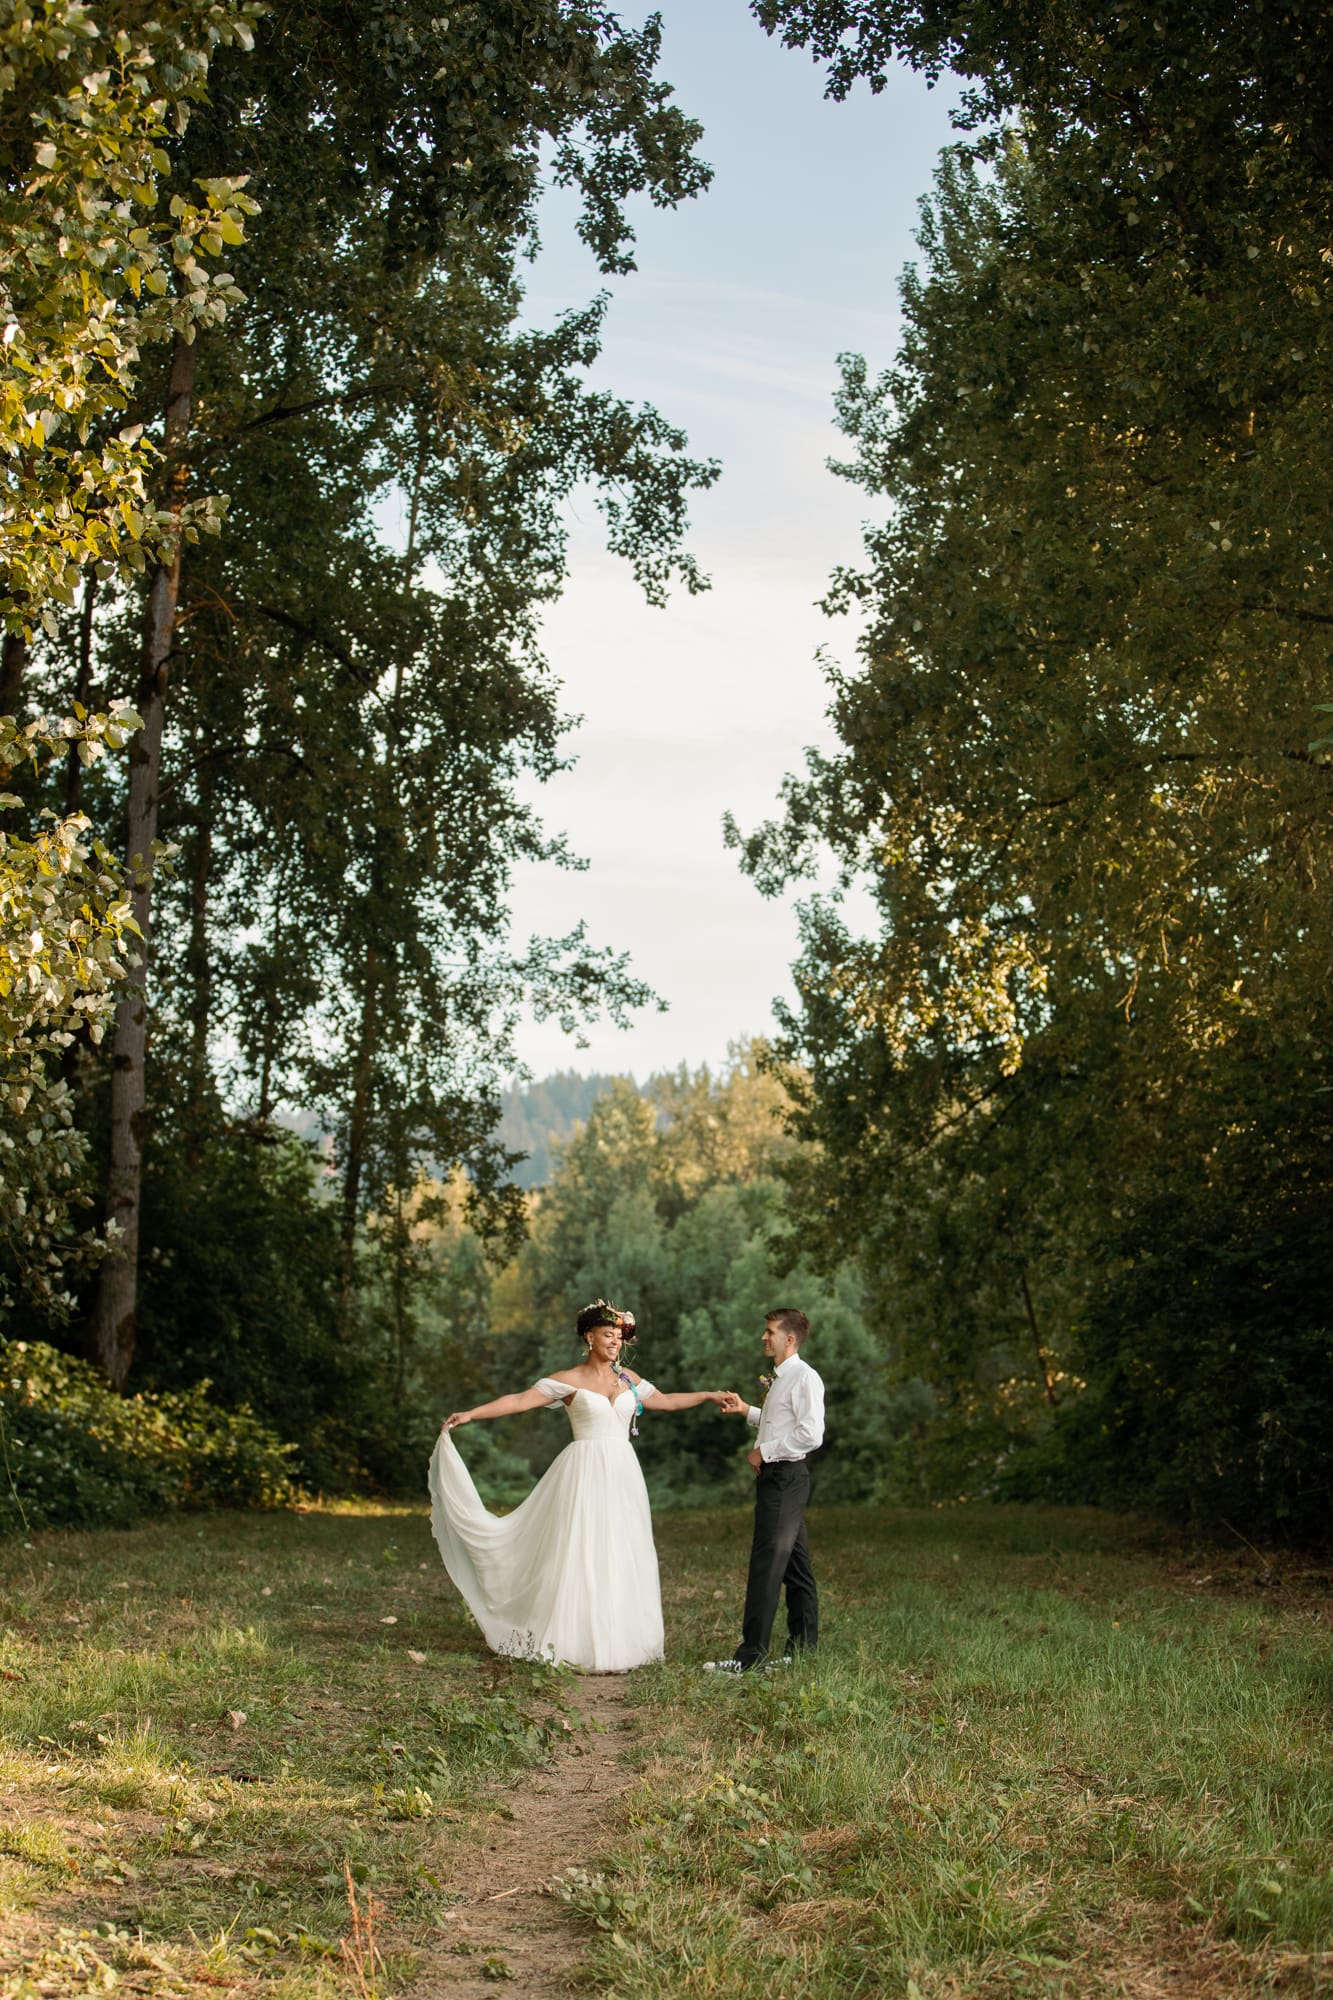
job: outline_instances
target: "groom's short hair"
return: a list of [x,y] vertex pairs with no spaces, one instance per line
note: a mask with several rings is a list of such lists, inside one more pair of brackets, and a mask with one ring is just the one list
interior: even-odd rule
[[780,1332],[787,1334],[794,1338],[799,1349],[809,1334],[810,1328],[808,1317],[799,1309],[789,1308],[772,1309],[764,1315],[766,1324],[775,1326]]

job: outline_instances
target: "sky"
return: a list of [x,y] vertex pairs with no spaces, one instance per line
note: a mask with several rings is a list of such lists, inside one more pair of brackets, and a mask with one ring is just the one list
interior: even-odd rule
[[593,941],[630,953],[634,971],[668,1002],[668,1011],[643,1010],[627,1032],[602,1024],[581,1050],[553,1024],[525,1023],[519,1054],[537,1076],[562,1068],[633,1073],[724,1062],[730,1042],[771,1031],[773,996],[791,991],[789,968],[798,948],[795,900],[765,901],[722,844],[725,811],[747,830],[773,814],[784,773],[801,768],[806,744],[832,745],[819,649],[850,659],[855,629],[816,608],[834,566],[856,560],[871,500],[825,467],[842,445],[832,417],[839,351],[864,352],[874,369],[890,363],[898,344],[898,282],[940,147],[949,142],[952,93],[903,70],[877,99],[863,90],[841,105],[824,100],[822,74],[805,55],[770,42],[741,0],[665,0],[661,69],[682,108],[705,126],[700,152],[716,171],[708,193],[672,212],[635,205],[637,272],[608,282],[574,235],[575,203],[557,193],[545,204],[542,254],[529,272],[526,318],[540,325],[607,285],[613,294],[595,384],[652,405],[689,433],[691,455],[722,460],[721,481],[693,503],[689,543],[713,587],[701,597],[676,592],[665,610],[648,607],[624,563],[606,554],[591,497],[571,507],[571,582],[546,620],[545,645],[567,712],[583,717],[565,741],[576,767],[534,791],[546,820],[590,863],[586,873],[527,865],[514,884],[514,937],[561,933],[585,918]]

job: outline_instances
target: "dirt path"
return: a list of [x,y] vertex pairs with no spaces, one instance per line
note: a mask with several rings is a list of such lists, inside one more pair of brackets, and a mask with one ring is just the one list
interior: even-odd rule
[[479,1835],[438,1855],[441,1879],[450,1885],[447,1922],[449,1935],[409,1989],[411,2000],[470,2000],[495,1994],[500,1981],[507,1993],[530,2000],[562,2000],[585,1948],[579,1925],[543,1886],[571,1866],[588,1865],[608,1845],[610,1816],[631,1779],[619,1757],[633,1722],[622,1675],[582,1678],[576,1696],[585,1726],[572,1748],[509,1792]]

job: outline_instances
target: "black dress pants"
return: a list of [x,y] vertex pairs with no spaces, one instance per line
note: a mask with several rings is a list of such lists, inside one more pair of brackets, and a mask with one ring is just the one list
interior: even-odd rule
[[742,1642],[734,1656],[743,1667],[756,1666],[767,1656],[782,1589],[786,1589],[789,1649],[814,1648],[818,1638],[818,1594],[809,1554],[804,1515],[810,1487],[810,1471],[805,1461],[776,1461],[763,1463],[757,1476],[754,1531],[747,1583]]

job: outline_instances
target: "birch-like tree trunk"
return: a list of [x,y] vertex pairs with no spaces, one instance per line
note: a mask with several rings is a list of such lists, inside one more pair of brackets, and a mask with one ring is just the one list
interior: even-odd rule
[[[117,1239],[103,1261],[92,1327],[92,1344],[98,1362],[115,1388],[125,1387],[134,1353],[146,1095],[147,985],[152,899],[153,848],[157,833],[165,704],[179,593],[181,554],[178,540],[171,563],[156,568],[150,588],[137,707],[144,723],[131,747],[127,847],[134,915],[142,934],[140,968],[117,1009],[113,1044],[110,1154],[107,1213]],[[164,443],[173,511],[180,514],[186,481],[184,452],[190,429],[197,349],[178,335],[174,344],[168,392]]]
[[203,1129],[209,1082],[208,1044],[212,1009],[212,968],[209,950],[209,895],[214,831],[211,787],[206,785],[201,794],[199,819],[190,854],[190,925],[184,963],[189,984],[189,1050],[187,1080],[187,1158],[192,1168],[201,1165]]
[[353,1091],[349,1113],[344,1162],[342,1216],[340,1235],[340,1326],[344,1338],[348,1337],[355,1276],[356,1233],[373,1101],[373,1071],[379,1035],[378,987],[379,953],[373,941],[366,946],[365,985],[353,1073]]

